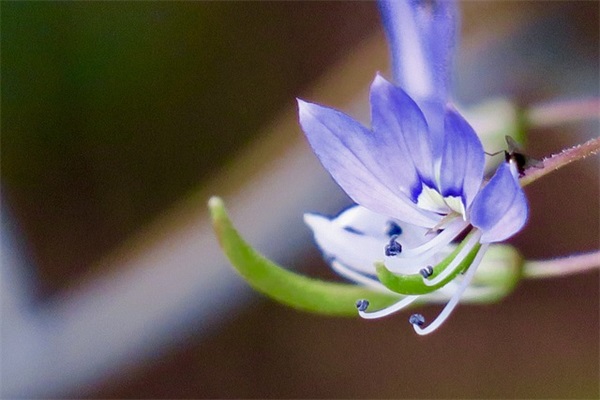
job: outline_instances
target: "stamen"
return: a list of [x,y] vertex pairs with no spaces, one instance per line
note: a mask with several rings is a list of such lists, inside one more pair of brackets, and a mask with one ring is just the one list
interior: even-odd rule
[[461,219],[457,217],[456,221],[452,222],[446,229],[429,241],[417,247],[408,249],[404,248],[402,252],[399,256],[385,260],[385,265],[390,271],[398,273],[406,273],[406,268],[414,268],[420,264],[422,265],[429,261],[433,255],[440,253],[443,249],[447,247],[454,238],[469,225]]
[[431,266],[427,266],[419,271],[419,272],[423,277],[425,279],[430,277],[433,273],[433,267]]
[[385,292],[390,292],[387,288],[377,280],[369,277],[356,271],[342,263],[335,260],[331,262],[332,269],[340,275],[357,283]]
[[479,250],[472,264],[469,268],[457,291],[455,292],[450,300],[435,320],[430,325],[425,328],[421,328],[421,326],[413,324],[413,327],[416,333],[420,335],[426,335],[434,331],[442,325],[449,316],[460,300],[463,293],[470,283],[489,245],[490,244],[483,244]]
[[[461,297],[461,303],[465,302],[468,303],[479,303],[489,298],[495,298],[506,291],[501,287],[479,286],[475,286],[471,283],[463,293]],[[433,292],[426,294],[424,300],[428,303],[441,303],[445,305],[454,294],[459,287],[462,279],[458,279],[450,282],[446,285]]]
[[356,301],[356,306],[359,312],[364,312],[368,308],[369,304],[368,300],[364,299],[361,299]]
[[458,234],[468,226],[468,224],[457,218],[457,219],[448,225],[449,226],[432,239],[425,243],[415,248],[405,249],[403,254],[403,258],[411,258],[427,252],[438,245],[442,244],[445,245],[455,238]]
[[[469,285],[461,297],[461,302],[481,302],[485,299],[497,296],[505,291],[502,287],[479,286]],[[431,293],[427,294],[427,302],[436,302],[446,304],[459,287],[460,280],[456,280],[449,283],[443,287]]]
[[453,221],[455,219],[460,215],[455,212],[451,212],[453,213],[448,214],[441,219],[436,225],[428,229],[428,233],[435,233],[438,231],[445,229],[446,225]]
[[404,308],[409,305],[416,300],[420,296],[406,296],[401,300],[394,304],[386,308],[373,312],[369,313],[359,310],[359,314],[362,318],[367,319],[374,319],[384,317],[389,315]]
[[385,246],[385,255],[389,257],[399,255],[402,251],[402,245],[395,240],[398,238],[398,235],[395,235],[390,238],[389,244]]
[[422,326],[425,322],[425,318],[420,314],[412,314],[409,318],[409,323],[413,325]]
[[430,280],[425,277],[423,279],[424,284],[428,286],[434,286],[438,284],[444,280],[453,273],[467,255],[470,253],[474,246],[476,246],[482,234],[480,231],[475,231],[471,237],[469,238],[467,243],[459,252],[445,269],[438,275],[434,278]]

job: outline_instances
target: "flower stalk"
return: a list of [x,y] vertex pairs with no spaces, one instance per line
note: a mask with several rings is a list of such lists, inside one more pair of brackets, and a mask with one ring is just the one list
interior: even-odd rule
[[558,277],[582,273],[600,268],[600,250],[582,254],[578,254],[560,258],[536,261],[527,261],[524,266],[523,273],[523,278],[532,279],[536,279]]
[[523,122],[526,128],[531,127],[539,128],[546,127],[552,127],[558,125],[567,123],[600,118],[600,99],[596,98],[588,98],[584,99],[578,99],[546,102],[534,105],[523,112]]
[[542,160],[543,167],[531,167],[525,170],[524,175],[520,180],[521,187],[523,187],[546,175],[563,167],[571,163],[585,158],[591,155],[599,154],[600,150],[600,137],[597,137],[582,144],[571,147]]

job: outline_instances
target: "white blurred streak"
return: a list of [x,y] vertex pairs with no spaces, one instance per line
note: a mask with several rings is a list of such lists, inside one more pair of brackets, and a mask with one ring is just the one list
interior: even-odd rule
[[[222,174],[204,190],[197,202],[188,200],[159,220],[155,225],[124,245],[124,249],[96,269],[110,272],[86,280],[74,289],[66,290],[46,305],[34,307],[30,303],[30,289],[20,273],[33,269],[23,264],[24,256],[18,253],[15,243],[18,239],[5,229],[4,217],[2,227],[2,279],[1,394],[3,398],[79,395],[105,380],[121,376],[126,368],[133,367],[159,355],[193,333],[207,333],[217,324],[231,317],[233,311],[253,298],[242,279],[238,277],[222,254],[212,231],[206,210],[206,202],[210,195],[223,195],[234,222],[249,242],[269,257],[284,263],[293,259],[309,241],[309,231],[301,220],[305,211],[334,211],[344,198],[299,134],[295,107],[286,113],[260,136],[267,139],[248,150],[247,154],[236,161],[238,166]],[[355,98],[358,91],[368,86],[371,76],[362,72],[366,69],[374,71],[386,63],[384,42],[378,35],[367,42],[338,68],[335,76],[327,77],[316,86],[319,90],[308,95],[311,100],[341,104],[339,98]],[[366,96],[361,96],[362,105],[345,105],[346,109],[360,109],[364,121],[368,108]],[[244,181],[241,187],[228,190],[236,176]]]
[[[242,280],[235,276],[221,253],[210,226],[203,201],[189,217],[189,223],[175,231],[137,258],[123,260],[112,266],[113,273],[99,277],[74,291],[65,293],[38,313],[27,313],[23,306],[23,287],[8,275],[22,269],[14,252],[3,247],[3,326],[2,345],[7,347],[2,358],[2,394],[9,397],[58,395],[78,383],[90,382],[116,371],[125,363],[135,363],[144,353],[151,354],[166,341],[173,341],[187,325],[194,324],[197,330],[204,330],[228,313],[241,301],[248,297]],[[306,236],[301,217],[308,206],[319,207],[319,194],[328,191],[329,179],[306,146],[293,146],[268,169],[227,200],[233,218],[249,241],[276,259],[284,260],[301,250],[296,245]],[[339,196],[330,198],[331,202],[339,202]]]
[[[28,271],[33,271],[31,267],[25,264],[21,249],[16,241],[16,232],[6,211],[2,209],[0,228],[1,249],[0,256],[0,298],[1,302],[0,351],[0,393],[4,399],[7,394],[17,395],[9,391],[10,387],[25,385],[35,377],[29,373],[31,361],[39,359],[39,355],[43,349],[44,333],[41,319],[33,314],[32,301],[32,280],[25,275]],[[14,372],[27,372],[24,376]]]
[[[59,395],[76,383],[90,382],[118,370],[123,363],[135,363],[143,353],[153,354],[165,341],[173,341],[187,325],[194,324],[197,330],[204,330],[248,297],[242,280],[235,276],[221,253],[210,226],[203,202],[190,216],[189,223],[175,231],[137,258],[122,260],[110,267],[114,272],[91,281],[87,285],[66,293],[34,314],[27,311],[22,298],[27,289],[10,275],[23,269],[15,252],[3,243],[2,296],[3,318],[2,347],[6,347],[2,357],[2,394],[7,397]],[[227,199],[234,220],[249,241],[276,259],[284,260],[300,251],[293,245],[306,236],[300,219],[307,206],[318,207],[319,194],[327,190],[331,183],[306,146],[296,146],[289,149],[284,158],[278,159],[270,170]],[[285,188],[285,197],[282,202],[281,188]]]

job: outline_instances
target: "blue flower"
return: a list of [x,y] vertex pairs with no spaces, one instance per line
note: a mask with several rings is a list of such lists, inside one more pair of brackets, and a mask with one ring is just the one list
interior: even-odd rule
[[[317,157],[335,180],[358,205],[348,209],[332,220],[309,213],[304,219],[314,232],[316,240],[336,271],[360,284],[383,290],[389,290],[377,280],[374,262],[383,259],[388,270],[399,275],[421,273],[424,284],[432,289],[428,295],[450,299],[436,320],[424,329],[422,315],[413,315],[410,320],[418,334],[429,334],[443,323],[465,292],[489,244],[507,239],[520,230],[526,222],[528,209],[525,196],[519,184],[517,167],[511,163],[503,163],[489,180],[484,180],[484,149],[474,130],[449,102],[447,91],[457,23],[455,3],[448,1],[406,1],[380,1],[380,7],[391,48],[396,86],[377,74],[370,88],[371,129],[366,128],[347,115],[336,110],[299,100],[300,124]],[[367,313],[364,301],[358,305],[360,316],[374,318],[390,314],[419,299],[419,293],[404,293],[407,297],[385,310]],[[450,263],[434,274],[432,268],[452,252],[454,239],[468,230],[468,235]],[[451,279],[472,254],[474,255],[464,275]]]

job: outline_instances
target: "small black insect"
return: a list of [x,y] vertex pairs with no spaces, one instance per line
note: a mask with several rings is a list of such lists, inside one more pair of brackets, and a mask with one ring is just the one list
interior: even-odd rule
[[[543,162],[539,160],[535,159],[524,154],[522,148],[513,138],[509,136],[504,136],[507,143],[508,149],[507,151],[504,151],[505,159],[507,163],[513,162],[515,165],[519,174],[519,177],[523,177],[525,174],[525,169],[530,167],[539,168],[543,168]],[[501,152],[497,152],[492,154],[486,153],[487,155],[493,156]]]
[[524,176],[525,169],[530,167],[539,168],[543,168],[543,161],[535,159],[524,154],[521,147],[513,138],[509,136],[505,136],[506,141],[508,146],[508,151],[505,151],[505,158],[506,162],[514,162],[517,168],[520,177]]

